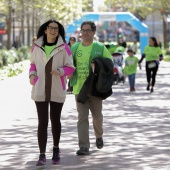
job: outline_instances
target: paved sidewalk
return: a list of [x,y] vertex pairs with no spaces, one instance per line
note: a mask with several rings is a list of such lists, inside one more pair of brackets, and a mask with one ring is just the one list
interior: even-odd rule
[[[115,85],[113,87],[114,94],[104,101],[103,109],[104,119],[104,148],[100,150],[97,149],[95,145],[95,140],[90,114],[90,137],[91,143],[90,154],[87,156],[76,156],[76,152],[78,148],[77,141],[77,131],[76,127],[77,119],[77,113],[73,94],[68,94],[62,113],[62,131],[60,144],[61,152],[61,161],[60,165],[51,165],[52,147],[52,140],[50,128],[49,129],[49,135],[47,147],[47,163],[46,167],[36,167],[35,165],[38,157],[37,136],[36,138],[37,126],[37,120],[36,111],[34,103],[30,98],[31,87],[29,83],[27,71],[16,77],[9,78],[0,82],[0,112],[1,116],[0,123],[0,169],[5,170],[17,170],[21,169],[32,170],[74,170],[78,169],[85,170],[164,170],[170,170],[170,63],[162,62],[159,69],[154,93],[150,94],[146,89],[146,80],[144,66],[142,70],[138,70],[136,78],[136,92],[130,94],[127,80],[123,86],[123,84]],[[28,69],[28,64],[25,68]]]

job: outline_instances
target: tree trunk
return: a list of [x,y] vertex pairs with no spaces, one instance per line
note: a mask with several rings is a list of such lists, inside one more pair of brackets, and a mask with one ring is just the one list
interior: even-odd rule
[[30,16],[31,15],[27,14],[27,46],[30,46]]
[[38,31],[40,26],[40,22],[37,15],[36,16],[36,34]]
[[164,43],[164,49],[167,49],[168,48],[167,43],[167,24],[165,19],[167,18],[163,15],[162,14],[163,18],[162,16],[163,22],[163,29]]
[[[32,38],[35,37],[35,25],[34,12],[35,9],[33,7],[32,18],[32,30],[31,28],[32,32],[31,30],[32,34]],[[32,43],[32,42],[31,41],[31,43]]]
[[24,9],[24,4],[23,0],[21,0],[22,8],[22,10],[21,17],[22,15],[21,20],[21,31],[22,43],[24,46],[25,42],[24,29],[24,20],[25,16]]
[[9,0],[9,4],[8,9],[9,16],[7,24],[7,29],[8,27],[7,32],[7,43],[6,48],[9,49],[11,48],[11,31],[12,17],[12,11],[11,0]]

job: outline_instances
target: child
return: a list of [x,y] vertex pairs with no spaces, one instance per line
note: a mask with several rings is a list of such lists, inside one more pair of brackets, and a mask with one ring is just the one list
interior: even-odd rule
[[135,77],[137,69],[138,61],[139,61],[137,57],[135,56],[134,55],[134,51],[132,49],[128,49],[128,51],[127,52],[129,56],[127,58],[126,56],[125,63],[124,72],[128,77],[130,88],[130,92],[136,91],[135,90]]

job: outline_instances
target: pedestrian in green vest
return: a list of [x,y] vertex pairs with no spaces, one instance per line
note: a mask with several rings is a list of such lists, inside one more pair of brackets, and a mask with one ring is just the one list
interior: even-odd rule
[[102,104],[102,100],[101,98],[90,95],[88,96],[88,100],[83,104],[77,101],[77,98],[84,83],[89,75],[91,68],[95,69],[95,65],[91,63],[92,59],[96,58],[97,57],[101,57],[110,58],[108,59],[112,61],[112,57],[110,53],[104,45],[105,44],[95,41],[94,42],[94,37],[96,30],[96,26],[94,22],[90,21],[86,21],[81,24],[81,28],[82,42],[75,42],[71,48],[73,57],[73,61],[74,65],[76,68],[73,75],[68,76],[71,80],[71,84],[73,87],[73,93],[75,96],[76,103],[78,114],[78,123],[77,121],[78,137],[79,148],[76,154],[79,155],[85,155],[89,153],[90,144],[89,135],[89,121],[88,119],[89,115],[89,111],[91,111],[93,119],[93,125],[95,133],[96,139],[96,145],[98,149],[102,148],[104,144],[103,139],[103,125]]

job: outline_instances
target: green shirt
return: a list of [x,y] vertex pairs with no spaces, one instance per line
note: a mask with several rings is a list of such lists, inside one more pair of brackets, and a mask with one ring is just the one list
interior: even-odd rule
[[49,58],[51,53],[56,46],[57,45],[48,46],[46,44],[44,48],[47,58]]
[[159,55],[162,54],[162,49],[161,51],[160,47],[148,46],[147,45],[144,49],[144,52],[142,53],[144,53],[146,58],[144,59],[147,61],[158,60],[159,59]]
[[138,63],[139,59],[135,56],[131,56],[133,57],[127,57],[125,60],[124,74],[125,73],[127,75],[135,74],[137,70]]
[[[92,49],[93,45],[93,42],[91,45],[87,46],[83,46],[81,42],[77,49],[75,54],[76,62],[77,79],[77,83],[73,86],[73,94],[79,94],[80,91],[84,83],[89,75],[89,62]],[[106,48],[104,45],[103,53],[103,57],[112,59],[112,57],[110,53]]]

